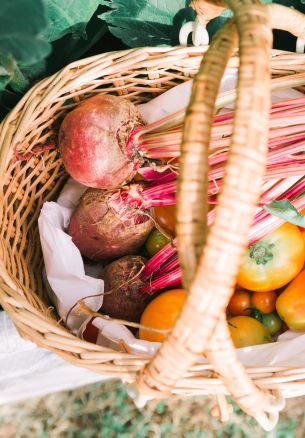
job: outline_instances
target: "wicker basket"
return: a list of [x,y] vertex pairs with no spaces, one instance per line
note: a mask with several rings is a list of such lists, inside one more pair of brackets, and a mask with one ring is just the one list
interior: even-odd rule
[[[97,93],[112,93],[139,103],[145,102],[172,87],[191,78],[197,73],[205,48],[187,47],[165,48],[144,48],[103,54],[76,62],[37,84],[27,93],[0,126],[1,148],[0,180],[1,184],[0,222],[1,226],[0,303],[13,319],[22,336],[57,353],[73,364],[132,383],[142,398],[165,397],[172,393],[189,395],[214,394],[218,399],[220,417],[226,420],[229,410],[224,395],[230,394],[248,414],[253,415],[266,430],[275,426],[284,398],[305,394],[305,368],[289,369],[282,367],[249,368],[245,370],[238,360],[227,330],[224,317],[226,305],[233,290],[237,270],[247,237],[264,170],[267,138],[267,119],[269,111],[269,64],[272,74],[271,87],[285,87],[289,75],[291,84],[301,90],[305,85],[305,55],[270,51],[271,33],[268,24],[269,8],[258,5],[256,0],[239,2],[232,0],[230,4],[236,16],[236,21],[226,25],[212,42],[194,82],[191,102],[186,116],[179,184],[179,207],[177,216],[180,260],[184,275],[185,288],[190,291],[189,298],[175,327],[154,359],[118,352],[78,339],[63,326],[50,306],[42,280],[42,257],[37,224],[37,219],[43,203],[56,197],[67,178],[58,150],[44,150],[37,154],[38,146],[56,138],[59,123],[66,112],[83,100]],[[225,184],[220,200],[217,216],[204,248],[206,224],[202,220],[205,216],[207,166],[202,166],[199,181],[192,178],[200,161],[206,164],[211,124],[219,83],[226,65],[239,66],[239,58],[233,53],[237,39],[236,27],[239,33],[240,46],[240,72],[236,104],[236,119]],[[302,15],[291,10],[293,20],[300,20],[295,28],[285,14],[285,26],[278,20],[276,28],[299,29],[298,36],[302,36],[305,27]],[[202,364],[197,358],[204,351],[210,364]],[[197,0],[193,5],[206,13],[205,5]],[[226,94],[226,102],[235,100],[235,92]],[[271,13],[272,24],[276,14]]]

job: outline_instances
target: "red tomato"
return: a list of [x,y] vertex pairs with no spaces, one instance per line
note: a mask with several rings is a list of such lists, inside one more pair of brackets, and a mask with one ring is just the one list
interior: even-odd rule
[[251,302],[253,307],[254,307],[261,312],[261,313],[266,314],[273,312],[275,309],[275,304],[277,299],[277,295],[274,291],[270,291],[268,292],[254,292],[252,295]]
[[[140,323],[143,325],[159,329],[171,329],[179,315],[186,298],[186,292],[182,289],[173,289],[175,290],[170,290],[163,293],[151,301],[145,309],[141,317]],[[139,329],[139,335],[140,339],[155,342],[162,342],[166,337],[168,333],[159,333],[143,329]]]
[[228,311],[229,311],[231,315],[235,316],[242,315],[247,316],[251,314],[251,300],[250,293],[246,291],[240,290],[241,291],[236,291],[232,297],[231,298],[228,305]]
[[92,323],[92,320],[90,320],[85,329],[83,333],[83,338],[87,341],[92,343],[96,343],[99,331]]
[[268,235],[247,249],[240,270],[237,281],[238,285],[246,289],[257,292],[265,292],[277,289],[287,284],[300,272],[303,267],[305,259],[305,246],[303,237],[298,227],[289,223],[285,223]]
[[154,207],[154,217],[156,221],[164,231],[174,238],[175,234],[175,205],[171,206],[160,206]]

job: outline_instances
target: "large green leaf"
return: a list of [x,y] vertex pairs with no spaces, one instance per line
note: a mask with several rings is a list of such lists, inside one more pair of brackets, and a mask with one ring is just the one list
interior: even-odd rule
[[179,29],[184,22],[188,21],[194,17],[194,13],[190,8],[186,7],[187,2],[184,0],[127,0],[101,0],[101,4],[109,7],[111,10],[98,16],[107,22],[110,30],[113,35],[120,39],[126,44],[131,47],[139,47],[149,45],[153,46],[160,45],[169,45],[178,43]]
[[[121,40],[130,47],[139,47],[147,45],[157,46],[158,45],[172,45],[179,44],[178,37],[180,28],[183,23],[194,19],[195,13],[188,6],[191,1],[175,0],[101,0],[101,3],[111,9],[107,12],[99,16],[106,21],[112,34]],[[220,15],[208,23],[207,29],[209,33],[210,37],[233,15],[229,9],[225,9]],[[273,2],[293,7],[302,10],[302,4],[305,0],[276,0]],[[262,0],[263,3],[272,3],[274,0]]]
[[85,29],[88,22],[100,4],[100,0],[43,0],[47,11],[47,15],[51,23],[51,25],[42,33],[48,41],[54,41],[69,33],[71,33],[77,36],[85,36]]
[[48,23],[44,6],[41,0],[1,0],[0,9],[0,53],[12,56],[18,61],[22,61],[31,64],[39,61],[48,55],[51,49],[50,44],[41,37],[41,32],[46,28]]
[[15,73],[16,69],[16,64],[12,57],[10,56],[4,55],[0,55],[0,90],[4,89],[13,77]]

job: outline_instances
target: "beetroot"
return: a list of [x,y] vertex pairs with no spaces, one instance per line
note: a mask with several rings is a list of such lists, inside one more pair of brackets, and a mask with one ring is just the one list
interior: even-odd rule
[[[134,322],[138,322],[145,308],[150,295],[141,293],[140,289],[143,284],[138,275],[145,262],[145,258],[138,256],[126,256],[118,260],[117,260],[106,266],[101,277],[104,281],[104,286],[105,294],[103,298],[103,303],[101,311],[113,318],[122,319]],[[112,292],[108,294],[107,292]]]
[[103,190],[89,188],[83,195],[78,206],[71,217],[68,231],[73,241],[83,255],[93,260],[101,260],[110,261],[128,254],[134,254],[143,244],[148,236],[154,225],[151,219],[149,210],[134,208],[121,201],[121,195],[120,191],[111,192]]
[[105,189],[114,189],[130,181],[136,173],[138,168],[143,164],[143,158],[138,151],[127,142],[131,131],[138,126],[142,126],[144,122],[136,107],[130,102],[108,94],[103,94],[87,99],[66,115],[59,132],[59,145],[64,164],[68,173],[76,180],[86,186]]

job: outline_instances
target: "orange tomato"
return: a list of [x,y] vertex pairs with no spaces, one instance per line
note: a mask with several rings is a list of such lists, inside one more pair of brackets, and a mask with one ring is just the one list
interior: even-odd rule
[[175,205],[171,205],[173,206],[160,206],[154,207],[154,216],[156,221],[164,231],[174,238],[175,234]]
[[[151,301],[145,309],[141,317],[140,324],[157,329],[171,329],[180,313],[181,310],[186,299],[186,292],[182,289],[173,289],[175,290],[170,290],[163,293]],[[139,335],[140,339],[155,342],[162,342],[166,337],[168,333],[159,333],[143,329],[139,329]]]
[[300,227],[300,230],[305,244],[305,229],[304,229]]
[[305,270],[303,270],[289,285],[278,297],[276,303],[276,309],[278,313],[281,318],[287,325],[290,329],[297,330],[305,330]]
[[261,323],[255,319],[248,316],[236,316],[228,320],[229,326],[229,330],[234,344],[236,348],[240,348],[254,345],[263,344],[270,342],[271,340],[270,334],[265,326]]
[[257,292],[253,293],[251,301],[253,306],[263,314],[267,314],[273,312],[275,309],[275,304],[277,299],[277,295],[274,291],[270,291],[268,292]]
[[289,223],[284,224],[262,239],[249,247],[246,251],[237,280],[238,285],[246,289],[257,292],[265,292],[274,290],[286,285],[300,272],[303,267],[305,259],[305,246],[303,237],[298,227]]
[[251,300],[250,293],[246,291],[240,290],[241,291],[236,291],[232,297],[231,298],[228,305],[228,310],[231,314],[235,316],[242,315],[246,316],[251,314]]
[[[300,209],[300,213],[303,215],[305,215],[305,208],[301,210]],[[301,231],[304,231],[305,233],[305,227],[299,227]]]

